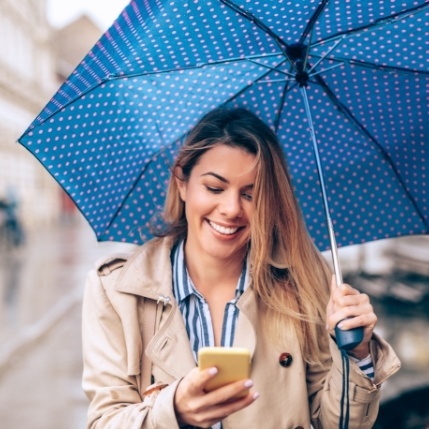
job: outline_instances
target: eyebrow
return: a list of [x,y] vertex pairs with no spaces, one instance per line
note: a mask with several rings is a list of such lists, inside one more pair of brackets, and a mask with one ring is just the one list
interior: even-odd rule
[[[202,173],[201,177],[206,176],[212,176],[225,183],[228,184],[230,183],[230,181],[222,176],[219,175],[219,174],[212,172],[208,172],[203,174]],[[252,188],[252,190],[254,186],[253,184],[249,184],[249,185],[244,186],[244,188]]]
[[209,172],[202,174],[201,177],[209,175],[213,176],[219,180],[225,183],[229,183],[229,180],[213,172]]

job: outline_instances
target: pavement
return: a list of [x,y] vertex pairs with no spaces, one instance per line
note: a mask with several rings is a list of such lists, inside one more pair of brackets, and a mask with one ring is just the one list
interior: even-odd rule
[[81,306],[86,274],[97,259],[112,252],[129,250],[130,246],[117,243],[97,243],[93,233],[84,221],[73,220],[35,232],[28,236],[23,247],[9,251],[0,245],[0,428],[5,429],[27,428],[32,429],[81,429],[85,427],[85,418],[88,403],[81,389],[82,360],[81,355]]

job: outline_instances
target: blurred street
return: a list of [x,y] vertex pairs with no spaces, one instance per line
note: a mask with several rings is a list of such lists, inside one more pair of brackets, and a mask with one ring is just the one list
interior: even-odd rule
[[[86,274],[98,258],[113,252],[130,250],[132,246],[115,243],[98,243],[86,222],[73,220],[53,228],[35,233],[27,237],[24,245],[9,251],[0,245],[0,420],[2,429],[84,429],[87,402],[81,390],[81,303]],[[429,289],[428,278],[410,273],[383,275],[349,273],[344,279],[369,294],[379,319],[377,331],[390,342],[402,360],[403,369],[383,386],[381,410],[377,429],[390,427],[414,429],[429,428]]]
[[115,243],[97,243],[94,234],[83,221],[72,221],[54,228],[36,233],[26,239],[25,245],[10,252],[1,246],[0,271],[0,423],[1,429],[80,429],[84,428],[87,402],[81,390],[81,304],[86,274],[99,257],[117,251],[126,251],[128,246]]

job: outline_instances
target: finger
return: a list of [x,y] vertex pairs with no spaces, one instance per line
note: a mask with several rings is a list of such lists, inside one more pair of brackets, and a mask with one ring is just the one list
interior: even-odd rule
[[367,327],[365,326],[371,327],[372,323],[377,320],[377,318],[373,311],[372,305],[368,303],[359,305],[343,307],[329,316],[328,319],[328,330],[333,330],[338,323],[339,328],[345,330],[360,326]]
[[197,381],[198,389],[204,391],[206,384],[213,378],[218,374],[218,369],[215,367],[211,367],[203,370],[197,369],[195,369],[199,372],[199,376]]
[[195,368],[189,372],[189,373],[182,381],[179,386],[180,387],[187,392],[186,395],[199,396],[205,393],[204,388],[208,381],[214,377],[215,377],[218,372],[217,367],[212,367],[202,370],[198,369],[200,368]]
[[345,317],[344,314],[337,314],[343,307],[348,306],[358,305],[365,302],[366,298],[358,298],[361,292],[344,283],[337,287],[336,278],[333,274],[331,281],[331,295],[327,306],[326,317],[326,328],[329,332],[334,329],[337,323]]
[[357,306],[369,302],[369,298],[355,289],[348,285],[344,284],[338,289],[342,289],[335,292],[332,298],[333,302],[330,314],[340,311],[343,307],[352,306]]
[[361,291],[359,291],[348,284],[343,283],[333,291],[333,295],[334,299],[337,297],[351,295],[359,295]]
[[[210,426],[219,421],[223,419],[231,414],[236,412],[246,407],[255,401],[259,397],[259,393],[249,391],[246,396],[242,398],[233,400],[228,400],[224,402],[215,404],[211,407],[205,409],[197,418],[200,422],[199,427],[202,422],[209,423],[209,427]],[[215,397],[214,393],[220,393],[216,391],[223,389],[221,388],[209,393],[205,396],[210,396]]]
[[368,295],[360,293],[356,294],[354,294],[342,295],[338,296],[335,301],[335,306],[339,309],[344,307],[355,306],[353,307],[361,306],[370,305],[370,300],[368,296]]
[[[195,419],[212,404],[207,405],[205,397],[204,387],[207,382],[217,374],[218,370],[214,367],[203,370],[197,367],[196,367],[187,374],[179,383],[177,387],[174,399],[174,407],[179,422],[185,424],[190,424],[195,426]],[[203,427],[205,426],[199,425],[197,425]]]
[[362,314],[357,316],[344,319],[339,322],[338,327],[343,330],[347,330],[359,327],[362,327],[366,329],[373,329],[377,322],[377,316],[373,313]]
[[343,283],[338,286],[336,286],[336,280],[334,276],[333,277],[331,282],[331,286],[330,305],[331,305],[335,304],[338,299],[344,296],[351,295],[357,295],[361,292],[351,287],[350,285]]
[[248,395],[249,390],[253,385],[253,381],[249,379],[247,380],[243,380],[231,383],[224,386],[218,388],[210,392],[207,396],[208,399],[214,403],[217,404],[226,402],[236,400]]

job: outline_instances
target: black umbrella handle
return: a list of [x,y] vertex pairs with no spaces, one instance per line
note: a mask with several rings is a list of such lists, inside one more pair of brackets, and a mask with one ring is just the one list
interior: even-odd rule
[[364,333],[363,327],[351,328],[353,329],[345,330],[340,329],[337,324],[335,328],[335,335],[338,348],[342,350],[348,351],[353,349],[361,343],[363,339]]

